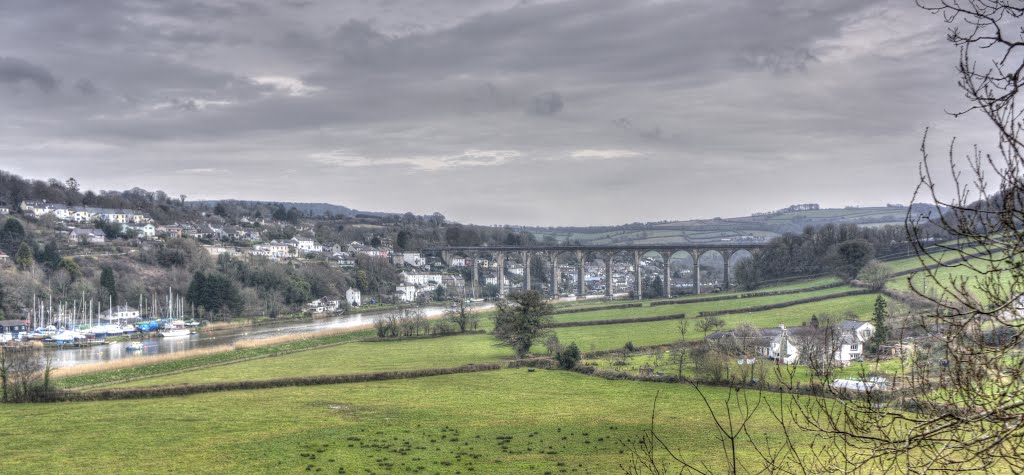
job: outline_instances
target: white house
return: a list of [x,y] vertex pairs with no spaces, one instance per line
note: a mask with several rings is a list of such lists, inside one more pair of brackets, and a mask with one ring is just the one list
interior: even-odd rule
[[303,255],[310,252],[322,252],[322,246],[312,239],[300,237],[294,237],[287,243],[296,248],[298,252],[298,254]]
[[395,294],[396,298],[403,302],[415,302],[416,298],[418,294],[417,287],[411,284],[400,284],[396,287]]
[[317,299],[307,304],[307,308],[313,313],[317,313],[336,312],[340,307],[340,301],[329,299],[326,297]]
[[269,243],[256,244],[253,248],[255,252],[254,255],[264,255],[274,259],[279,259],[288,257],[291,253],[291,249],[288,244],[273,241]]
[[351,267],[355,266],[355,260],[351,253],[345,252],[341,252],[333,254],[332,258],[336,260],[341,267]]
[[396,265],[404,265],[416,267],[421,267],[426,264],[426,260],[421,254],[417,253],[406,252],[404,253],[392,253],[392,262]]
[[122,224],[122,231],[126,233],[129,229],[137,232],[138,236],[147,239],[154,239],[156,235],[156,228],[151,224],[147,224],[142,225],[138,225]]
[[[864,345],[874,335],[875,329],[873,323],[853,320],[843,320],[838,325],[838,339],[837,346],[833,355],[833,361],[839,365],[846,365],[862,356],[864,351]],[[766,356],[784,364],[793,364],[800,360],[799,335],[814,331],[809,327],[800,327],[792,329],[780,324],[778,329],[762,329],[762,335],[768,339],[767,345],[761,348],[761,353]]]
[[6,206],[0,206],[0,215],[6,215],[10,214],[10,208]]
[[109,321],[136,320],[140,318],[140,314],[139,310],[129,306],[117,306],[109,310],[102,318]]
[[455,256],[450,259],[449,265],[452,267],[465,267],[467,264],[467,258],[460,256]]
[[409,284],[426,286],[431,285],[435,286],[441,283],[443,275],[434,273],[412,272],[405,271],[400,274],[402,281]]
[[361,292],[357,289],[353,288],[349,288],[346,292],[346,300],[353,307],[361,305]]

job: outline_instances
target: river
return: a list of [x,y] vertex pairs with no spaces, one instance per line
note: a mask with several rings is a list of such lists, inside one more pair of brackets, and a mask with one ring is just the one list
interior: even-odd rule
[[[253,325],[246,325],[208,330],[200,328],[198,332],[188,336],[167,338],[156,336],[142,340],[143,350],[128,351],[126,342],[113,342],[109,344],[80,348],[52,348],[47,350],[52,356],[52,363],[55,368],[67,367],[116,360],[126,358],[144,358],[148,356],[175,353],[200,348],[229,345],[239,341],[263,339],[296,334],[309,334],[329,330],[363,327],[372,324],[378,313],[354,314],[310,320],[290,320]],[[427,318],[437,318],[445,311],[442,306],[421,307]],[[493,304],[474,304],[473,311],[477,312],[493,308]]]

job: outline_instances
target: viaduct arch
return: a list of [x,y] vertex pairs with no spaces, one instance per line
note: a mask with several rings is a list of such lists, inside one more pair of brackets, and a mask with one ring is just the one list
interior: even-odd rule
[[642,298],[642,285],[641,262],[645,256],[652,253],[659,255],[664,263],[662,282],[665,296],[671,296],[671,260],[679,253],[689,255],[693,261],[692,282],[695,293],[700,293],[701,282],[699,264],[700,258],[710,252],[719,254],[724,260],[723,286],[726,290],[731,286],[729,273],[730,259],[736,252],[745,251],[749,253],[766,245],[759,243],[718,243],[714,244],[663,244],[636,246],[599,245],[595,246],[482,246],[439,247],[423,249],[424,253],[438,257],[447,265],[451,265],[453,258],[462,256],[472,268],[474,296],[478,296],[476,286],[479,281],[480,257],[490,256],[497,266],[497,283],[499,295],[505,295],[508,290],[505,274],[505,261],[513,256],[524,265],[525,289],[531,289],[531,261],[537,258],[546,259],[551,265],[551,296],[557,296],[560,277],[560,261],[576,260],[576,298],[582,298],[586,295],[585,276],[586,262],[599,259],[605,264],[605,295],[611,297],[613,285],[612,261],[625,259],[633,263],[634,289],[637,299]]

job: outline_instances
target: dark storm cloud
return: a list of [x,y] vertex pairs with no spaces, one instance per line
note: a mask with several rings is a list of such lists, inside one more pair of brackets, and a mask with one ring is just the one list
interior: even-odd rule
[[0,83],[16,84],[23,83],[29,83],[34,85],[40,90],[48,93],[54,91],[58,85],[58,81],[51,72],[44,68],[19,58],[5,57],[0,57]]
[[[812,200],[848,204],[865,195],[900,202],[915,176],[916,151],[924,125],[947,126],[943,109],[955,109],[954,52],[943,41],[943,22],[906,4],[883,1],[837,2],[832,0],[650,1],[595,0],[466,2],[461,0],[315,1],[26,1],[0,2],[0,107],[10,119],[0,124],[0,167],[37,163],[40,169],[18,171],[36,176],[73,172],[84,184],[112,188],[143,184],[196,196],[333,201],[360,208],[442,212],[476,222],[609,223],[688,216],[731,215]],[[697,211],[687,205],[723,193],[729,193]],[[379,193],[381,175],[403,193]],[[601,183],[614,185],[615,194],[594,192]],[[57,76],[81,79],[63,89]],[[664,200],[663,190],[676,190],[678,201]],[[47,94],[9,94],[9,90],[41,90]],[[465,196],[481,197],[482,203],[466,203]],[[494,200],[505,200],[503,208],[486,206]]]

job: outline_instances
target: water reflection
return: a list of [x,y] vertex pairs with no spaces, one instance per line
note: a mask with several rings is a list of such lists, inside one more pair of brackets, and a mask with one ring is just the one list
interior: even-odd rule
[[[65,367],[116,360],[124,358],[143,358],[149,356],[179,352],[193,349],[227,345],[246,340],[257,340],[287,335],[318,332],[328,330],[360,327],[370,325],[378,314],[356,314],[313,320],[273,323],[257,326],[244,326],[211,330],[201,330],[197,333],[188,336],[163,338],[158,336],[142,340],[143,350],[129,350],[126,342],[119,342],[83,348],[50,349],[54,367]],[[422,309],[428,318],[437,318],[445,310],[441,307],[426,307]],[[491,308],[493,304],[484,304],[473,307],[479,310]]]

